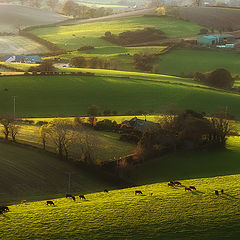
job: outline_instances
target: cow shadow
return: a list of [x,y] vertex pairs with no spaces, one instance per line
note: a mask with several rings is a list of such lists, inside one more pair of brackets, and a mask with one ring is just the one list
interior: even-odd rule
[[226,193],[225,193],[221,195],[222,198],[231,199],[240,199],[236,197]]
[[204,194],[204,192],[197,190],[193,191],[192,190],[192,194],[197,195]]

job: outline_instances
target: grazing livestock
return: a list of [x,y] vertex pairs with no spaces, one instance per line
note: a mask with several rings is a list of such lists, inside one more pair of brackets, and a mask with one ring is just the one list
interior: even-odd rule
[[143,194],[142,191],[138,190],[136,190],[135,193],[135,195],[140,194],[142,195]]
[[0,215],[4,214],[3,213],[2,209],[1,211],[0,209]]
[[74,197],[70,194],[66,194],[66,198],[71,198]]
[[194,186],[189,186],[190,189],[195,190],[196,190],[196,187]]
[[148,194],[151,196],[154,194],[152,193]]
[[222,188],[221,193],[222,194],[224,194],[224,190]]
[[27,202],[27,200],[23,200],[22,199],[21,204],[26,204]]
[[54,205],[54,202],[52,201],[47,201],[47,205]]
[[215,190],[215,195],[219,196],[219,191],[217,190]]
[[185,191],[190,191],[191,193],[192,189],[190,188],[185,187]]
[[181,186],[181,183],[177,181],[173,182],[175,184],[173,185]]
[[174,187],[175,186],[174,183],[170,182],[168,184],[169,187]]
[[75,196],[72,196],[72,200],[75,201],[76,200]]
[[83,195],[79,195],[79,199],[83,199],[86,200],[85,196]]
[[105,191],[103,192],[108,193],[108,190],[106,189],[103,190]]

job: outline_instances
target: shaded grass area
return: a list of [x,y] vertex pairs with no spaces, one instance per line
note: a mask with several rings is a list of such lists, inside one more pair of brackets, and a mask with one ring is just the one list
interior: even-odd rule
[[[0,89],[2,93],[0,96],[0,106],[1,112],[10,112],[13,107],[13,103],[12,96],[17,96],[16,109],[16,113],[20,116],[34,117],[35,116],[41,117],[85,115],[89,106],[94,105],[98,105],[102,111],[108,109],[116,110],[120,113],[124,113],[130,110],[136,111],[141,110],[148,111],[152,110],[157,111],[164,109],[172,105],[185,109],[192,109],[201,112],[215,112],[227,107],[231,113],[238,117],[240,116],[238,103],[239,99],[239,95],[209,88],[201,88],[197,86],[187,85],[183,85],[184,79],[166,76],[162,76],[158,79],[144,80],[109,77],[81,76],[17,76],[13,77],[0,77]],[[3,91],[6,87],[9,91]]]
[[151,160],[136,168],[129,175],[129,179],[135,183],[138,184],[154,183],[162,181],[167,181],[171,179],[184,179],[204,177],[210,177],[222,175],[235,174],[240,174],[240,137],[229,137],[227,143],[227,149],[224,149],[200,152],[194,152],[170,154]]
[[169,53],[165,55],[160,56],[157,62],[159,65],[159,70],[158,68],[159,73],[171,75],[185,75],[196,72],[204,72],[211,71],[217,68],[224,68],[230,71],[233,75],[240,74],[239,63],[240,65],[240,56],[238,52],[227,50],[174,50]]
[[135,17],[113,20],[101,22],[90,23],[68,26],[64,26],[45,28],[35,29],[31,31],[31,32],[39,37],[47,40],[56,44],[60,47],[69,50],[73,50],[85,45],[91,45],[97,47],[110,47],[115,45],[100,38],[106,31],[110,31],[114,34],[118,34],[125,31],[133,31],[147,27],[154,27],[161,30],[165,33],[167,37],[180,37],[197,35],[202,26],[194,23],[176,19],[167,17],[144,17]]
[[55,157],[39,151],[0,142],[0,170],[1,174],[0,179],[0,205],[5,201],[3,200],[14,201],[18,201],[22,199],[26,199],[29,200],[57,196],[63,196],[68,190],[68,173],[72,173],[71,182],[71,192],[92,192],[101,190],[108,186],[111,186],[111,182],[107,183],[102,180],[95,174],[89,172],[89,171],[78,168],[69,162],[59,160]]
[[[86,200],[78,200],[75,202],[69,199],[62,198],[53,200],[56,206],[46,206],[46,201],[32,202],[25,205],[16,205],[10,206],[10,212],[0,216],[0,233],[3,239],[96,239],[186,239],[207,239],[211,240],[216,239],[238,239],[240,233],[239,208],[240,191],[239,187],[240,175],[229,176],[210,178],[185,180],[181,181],[184,186],[195,185],[198,191],[192,192],[185,192],[183,187],[169,188],[166,183],[160,183],[133,188],[111,191],[107,194],[100,192],[86,195]],[[225,194],[215,197],[214,190],[225,189]],[[134,195],[134,190],[141,190],[144,195]],[[153,192],[153,196],[148,195]]]

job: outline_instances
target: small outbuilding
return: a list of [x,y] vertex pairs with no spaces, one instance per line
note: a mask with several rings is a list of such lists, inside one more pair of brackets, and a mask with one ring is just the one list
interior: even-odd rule
[[210,35],[199,37],[197,40],[197,44],[209,47],[214,46],[220,45],[233,44],[235,39],[233,35],[229,34],[222,34],[218,35]]

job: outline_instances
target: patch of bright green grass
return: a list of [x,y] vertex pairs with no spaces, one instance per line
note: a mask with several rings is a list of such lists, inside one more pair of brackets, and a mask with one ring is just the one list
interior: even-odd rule
[[[231,175],[222,177],[182,180],[182,187],[169,188],[166,183],[160,183],[119,190],[110,191],[108,194],[102,192],[85,195],[86,200],[78,200],[74,203],[71,199],[61,198],[53,200],[56,206],[47,206],[46,201],[32,202],[25,205],[16,205],[10,206],[10,212],[0,216],[0,233],[2,238],[8,240],[17,239],[91,239],[95,240],[112,239],[127,239],[131,240],[140,239],[178,239],[183,240],[194,239],[225,239],[238,240],[240,232],[239,211],[240,188],[239,187],[240,175]],[[190,192],[184,192],[184,186],[194,185],[198,191]],[[225,189],[225,194],[218,196],[214,194],[214,190],[220,190]],[[141,190],[143,195],[134,195],[135,190]],[[86,193],[81,190],[81,194]],[[148,195],[153,192],[152,196]]]

